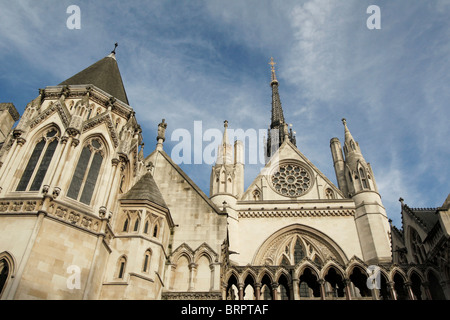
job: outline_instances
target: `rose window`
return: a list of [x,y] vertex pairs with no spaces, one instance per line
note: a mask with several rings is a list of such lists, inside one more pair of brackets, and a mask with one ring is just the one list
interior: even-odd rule
[[304,168],[298,165],[294,164],[286,164],[284,165],[280,165],[278,169],[272,175],[271,180],[273,187],[275,191],[284,196],[297,197],[302,195],[308,191],[311,186],[311,176],[309,172]]

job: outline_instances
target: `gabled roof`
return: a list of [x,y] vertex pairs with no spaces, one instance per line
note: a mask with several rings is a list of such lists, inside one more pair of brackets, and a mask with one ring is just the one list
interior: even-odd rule
[[148,172],[142,176],[138,182],[125,194],[121,198],[121,200],[147,200],[168,209],[168,208],[159,189],[150,172]]
[[61,83],[58,85],[86,85],[91,84],[101,89],[107,93],[127,104],[129,103],[115,56],[112,52],[111,54],[95,63]]
[[146,157],[145,161],[147,162],[157,153],[162,155],[165,160],[175,169],[178,173],[190,186],[205,202],[208,205],[218,214],[223,214],[221,211],[195,183],[180,167],[176,164],[164,150],[159,150],[155,149],[151,154]]
[[418,221],[421,226],[428,232],[433,228],[438,221],[439,219],[436,208],[410,208],[406,205],[404,205],[404,206],[405,211],[417,221]]
[[321,177],[332,189],[335,193],[339,195],[341,199],[346,199],[339,188],[336,187],[333,182],[330,181],[307,157],[288,139],[286,139],[268,162],[263,169],[244,192],[240,199],[244,199],[254,187],[261,178],[263,176],[267,174],[268,170],[278,161],[290,160],[294,160],[297,158],[288,158],[280,157],[280,153],[286,152],[286,150],[290,149],[317,175]]

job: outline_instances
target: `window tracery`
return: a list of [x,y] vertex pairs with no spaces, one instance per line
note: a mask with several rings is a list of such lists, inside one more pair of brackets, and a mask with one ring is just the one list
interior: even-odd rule
[[288,163],[286,164],[281,164],[273,173],[270,180],[273,188],[276,192],[284,196],[293,197],[297,197],[302,195],[306,193],[311,188],[312,184],[312,175],[309,170],[304,167],[298,163]]
[[82,151],[77,164],[67,195],[69,197],[79,201],[88,205],[90,204],[97,181],[105,153],[105,149],[99,138],[91,138],[85,146]]
[[46,131],[38,141],[31,155],[16,189],[16,191],[39,191],[50,164],[59,141],[59,133],[55,128],[51,128]]

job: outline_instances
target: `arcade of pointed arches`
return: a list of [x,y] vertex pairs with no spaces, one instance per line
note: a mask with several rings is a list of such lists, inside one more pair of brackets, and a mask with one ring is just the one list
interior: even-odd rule
[[375,285],[370,285],[375,277],[369,266],[357,257],[348,260],[345,254],[334,241],[319,231],[310,227],[298,224],[294,224],[276,232],[263,243],[257,252],[251,265],[245,266],[230,266],[225,273],[222,294],[224,299],[233,300],[264,300],[339,299],[416,300],[445,299],[438,271],[431,268],[421,269],[417,267],[402,268],[396,265],[378,266],[379,276]]
[[261,266],[231,267],[225,277],[226,283],[222,289],[224,298],[228,300],[360,300],[441,300],[445,298],[437,271],[432,268],[423,270],[413,267],[406,271],[398,266],[388,269],[380,266],[380,287],[373,286],[371,290],[367,285],[367,281],[370,276],[367,265],[355,257],[344,267],[333,261],[328,261],[322,268],[306,258],[295,266]]

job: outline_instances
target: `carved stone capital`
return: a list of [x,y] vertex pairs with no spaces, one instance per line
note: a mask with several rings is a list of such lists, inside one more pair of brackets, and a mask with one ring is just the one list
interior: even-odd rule
[[15,129],[14,131],[13,129],[13,135],[15,139],[17,139],[22,135],[24,131],[19,129]]
[[24,138],[20,138],[20,137],[16,139],[17,143],[19,146],[23,146],[25,144],[26,140]]
[[111,161],[113,167],[117,167],[120,162],[120,160],[116,158],[113,158]]
[[74,137],[78,135],[79,133],[80,135],[80,131],[77,129],[73,127],[69,127],[68,129],[67,127],[67,133],[70,137]]
[[71,144],[71,146],[76,147],[79,145],[80,141],[79,139],[73,138]]

